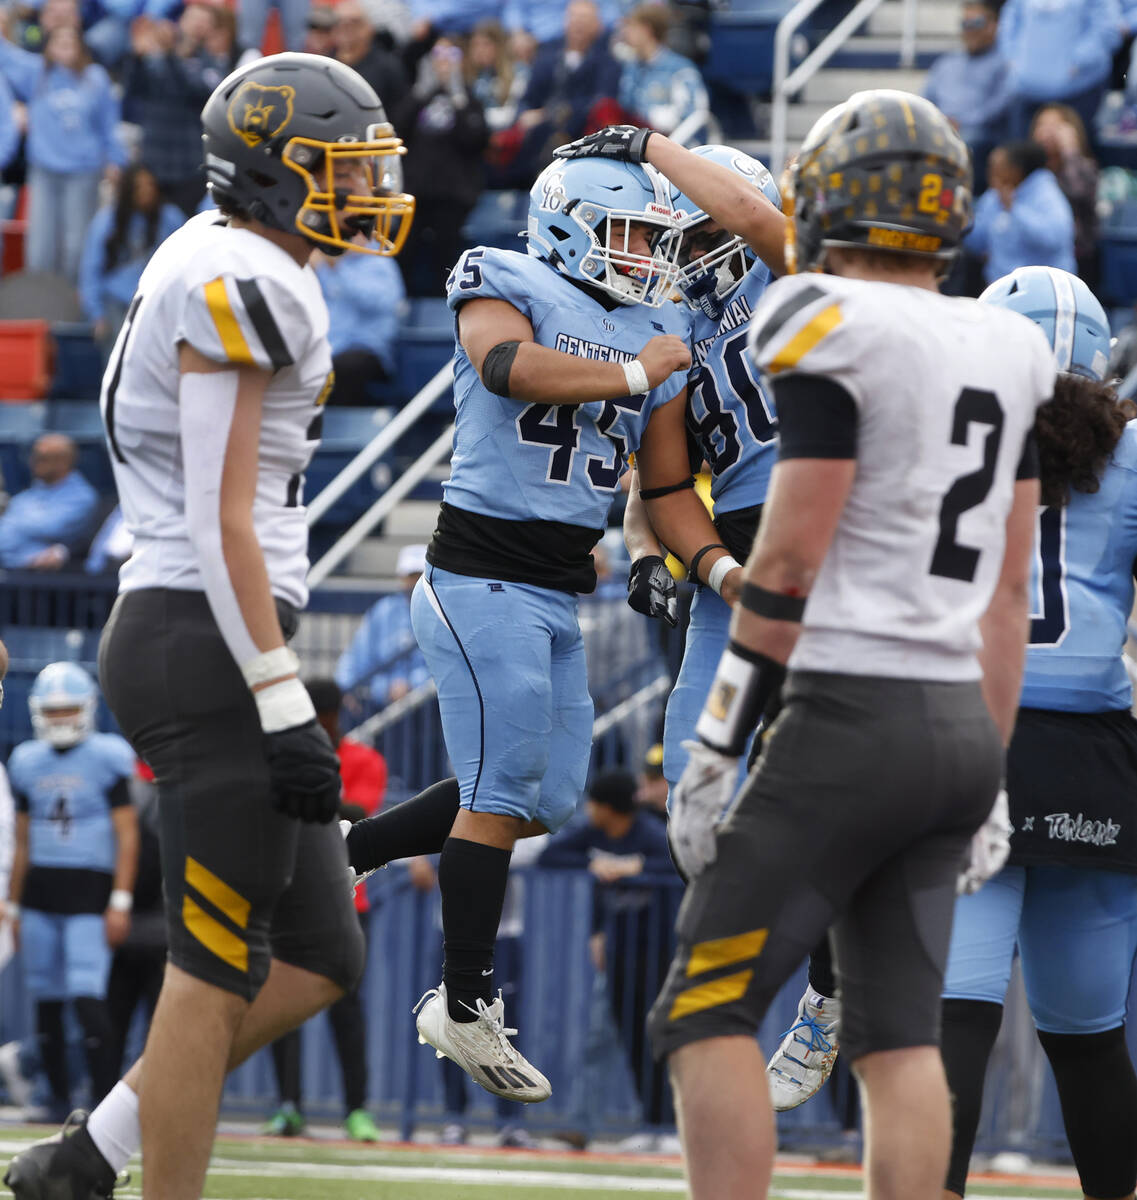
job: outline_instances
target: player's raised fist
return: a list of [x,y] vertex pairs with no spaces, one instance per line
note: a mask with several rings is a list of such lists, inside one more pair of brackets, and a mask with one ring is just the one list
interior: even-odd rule
[[669,334],[653,337],[639,353],[638,357],[645,370],[651,388],[659,386],[675,371],[688,369],[691,365],[691,355],[686,341],[678,336]]

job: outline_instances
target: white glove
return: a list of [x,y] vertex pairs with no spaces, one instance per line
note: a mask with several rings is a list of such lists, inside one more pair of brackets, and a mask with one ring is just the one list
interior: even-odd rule
[[681,745],[689,754],[688,762],[672,797],[669,833],[671,844],[680,868],[688,879],[692,879],[715,860],[717,851],[715,836],[719,821],[733,797],[738,777],[738,758],[726,755],[697,740],[687,740]]
[[978,891],[981,886],[1001,870],[1008,858],[1010,847],[1010,837],[1013,831],[1010,821],[1007,791],[1001,788],[986,821],[973,836],[970,846],[968,863],[957,879],[957,895],[971,895]]

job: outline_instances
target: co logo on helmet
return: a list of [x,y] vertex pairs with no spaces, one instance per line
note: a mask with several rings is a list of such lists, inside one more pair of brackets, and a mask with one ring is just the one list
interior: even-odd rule
[[275,86],[246,82],[239,87],[230,100],[227,112],[230,127],[251,148],[277,136],[288,126],[293,114],[294,88],[287,85]]

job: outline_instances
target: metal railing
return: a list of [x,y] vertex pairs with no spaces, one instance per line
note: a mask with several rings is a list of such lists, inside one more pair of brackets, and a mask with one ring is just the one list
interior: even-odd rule
[[[821,41],[794,70],[790,72],[790,53],[794,34],[825,0],[800,0],[780,21],[775,32],[770,145],[770,168],[776,178],[780,175],[787,157],[787,124],[790,99],[801,90],[860,26],[879,8],[884,0],[860,0],[854,7]],[[900,58],[900,65],[911,68],[915,61],[917,0],[904,0]]]
[[350,488],[359,479],[414,425],[449,388],[452,380],[452,364],[448,361],[423,387],[376,435],[336,477],[315,497],[307,504],[307,519],[309,526],[315,525]]
[[[308,579],[309,587],[317,587],[355,549],[359,546],[389,513],[425,479],[433,467],[447,455],[451,446],[454,426],[450,424],[434,441],[333,545],[310,569]],[[319,500],[341,481],[342,473],[320,495]],[[345,468],[344,474],[353,469],[354,463]],[[371,450],[369,446],[360,453],[365,455]]]

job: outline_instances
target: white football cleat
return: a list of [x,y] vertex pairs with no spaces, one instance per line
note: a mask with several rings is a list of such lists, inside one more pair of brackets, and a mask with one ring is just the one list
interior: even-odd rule
[[766,1067],[772,1106],[775,1111],[786,1111],[799,1106],[818,1092],[832,1072],[838,1052],[838,1032],[840,1016],[840,1001],[825,997],[808,987],[798,1006],[797,1020],[783,1036],[782,1042]]
[[414,1007],[419,1043],[434,1046],[437,1058],[450,1058],[477,1083],[491,1094],[524,1103],[544,1102],[551,1094],[551,1087],[547,1079],[514,1048],[508,1039],[518,1031],[504,1027],[504,1006],[501,994],[488,1006],[480,997],[476,1003],[477,1019],[468,1023],[454,1021],[449,1015],[444,983],[427,992]]

